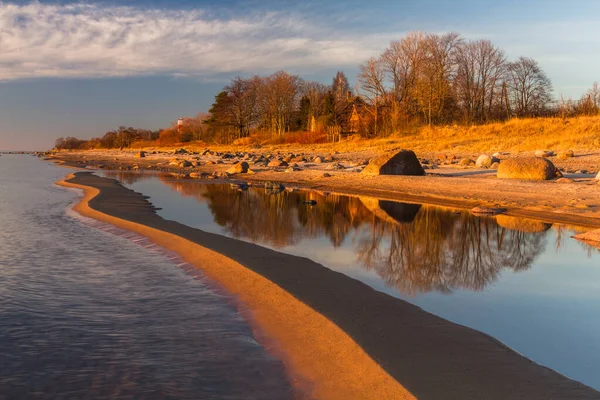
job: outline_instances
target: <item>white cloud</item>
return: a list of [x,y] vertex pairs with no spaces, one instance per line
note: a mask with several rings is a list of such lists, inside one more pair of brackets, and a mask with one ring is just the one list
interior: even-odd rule
[[175,76],[207,76],[233,72],[250,73],[281,69],[306,70],[335,67],[354,66],[383,49],[389,41],[381,36],[348,35],[312,25],[302,18],[273,13],[230,19],[218,19],[201,10],[189,11],[172,11],[113,6],[109,7],[87,4],[52,5],[36,3],[18,5],[0,2],[0,80],[12,80],[37,77],[106,77],[157,74],[169,74]]

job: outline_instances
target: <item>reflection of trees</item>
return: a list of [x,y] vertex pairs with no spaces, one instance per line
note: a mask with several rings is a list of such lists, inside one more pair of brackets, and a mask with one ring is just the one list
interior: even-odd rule
[[[497,279],[504,269],[519,271],[527,269],[544,249],[546,231],[535,232],[523,221],[512,221],[518,226],[527,226],[527,232],[508,226],[509,220],[503,221],[503,226],[499,225],[494,218],[473,216],[469,213],[456,213],[445,209],[372,199],[323,194],[305,191],[285,191],[273,195],[262,189],[238,190],[235,186],[186,182],[182,184],[164,180],[169,185],[182,185],[175,189],[181,193],[207,203],[217,223],[227,229],[233,236],[279,248],[296,244],[303,238],[327,237],[334,247],[339,247],[347,238],[351,239],[360,263],[366,268],[376,271],[389,285],[409,294],[432,291],[450,292],[455,289],[481,290]],[[316,207],[305,204],[310,200],[316,200]]]
[[[340,246],[351,229],[358,225],[355,223],[358,199],[339,196],[326,196],[316,193],[293,191],[284,191],[278,194],[270,194],[264,189],[241,191],[225,185],[206,185],[204,194],[216,223],[227,228],[235,238],[243,238],[259,243],[265,243],[277,248],[296,244],[301,238],[327,236],[336,247]],[[304,203],[314,199],[318,205],[314,207]]]
[[438,208],[423,207],[412,223],[391,225],[374,221],[368,234],[364,234],[359,241],[358,250],[359,258],[365,267],[375,270],[391,286],[396,287],[407,293],[425,292],[434,290],[449,292],[453,289],[481,290],[497,279],[502,270],[506,268],[516,271],[527,269],[536,257],[544,248],[545,232],[537,233],[525,233],[500,227],[493,218],[477,217],[467,213],[455,214]]

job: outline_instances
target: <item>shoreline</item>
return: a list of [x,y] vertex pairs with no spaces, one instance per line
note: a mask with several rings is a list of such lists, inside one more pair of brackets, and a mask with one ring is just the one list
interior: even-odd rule
[[[85,190],[85,197],[76,207],[76,211],[146,236],[161,246],[178,253],[187,261],[201,268],[209,278],[221,284],[250,308],[266,334],[280,345],[291,371],[297,371],[315,385],[315,398],[466,398],[600,398],[600,393],[523,357],[488,335],[444,320],[403,301],[376,291],[361,283],[324,267],[308,259],[287,255],[255,245],[208,233],[159,217],[143,196],[123,187],[112,180],[85,173],[78,173],[64,183]],[[276,325],[268,318],[280,318]],[[266,293],[277,293],[265,300]],[[296,307],[296,311],[289,313],[289,307]]]
[[[366,177],[356,172],[327,169],[331,165],[327,163],[295,172],[284,172],[281,168],[253,167],[256,173],[225,176],[225,171],[233,165],[228,162],[217,164],[205,163],[207,157],[179,156],[164,154],[149,156],[136,160],[133,153],[118,152],[119,157],[111,157],[109,152],[98,152],[88,156],[85,152],[75,153],[61,153],[50,159],[60,162],[62,166],[68,166],[92,169],[101,166],[106,170],[129,170],[138,165],[141,171],[173,173],[185,175],[191,172],[217,174],[225,181],[242,181],[260,184],[270,180],[300,188],[354,196],[367,196],[387,200],[432,205],[470,210],[475,207],[504,208],[506,215],[555,223],[575,225],[592,229],[600,228],[600,203],[596,200],[600,194],[600,185],[591,177],[576,177],[571,184],[554,181],[528,181],[496,179],[493,170],[442,168],[427,171],[428,175],[424,177],[400,176],[386,176]],[[180,168],[163,165],[165,160],[174,157],[191,160],[199,157],[200,166],[189,168]],[[341,154],[339,162],[346,162]],[[324,172],[331,176],[324,177]]]

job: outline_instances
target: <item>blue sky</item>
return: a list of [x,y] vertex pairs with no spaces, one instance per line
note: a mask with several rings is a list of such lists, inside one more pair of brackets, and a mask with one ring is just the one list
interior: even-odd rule
[[504,49],[510,60],[523,55],[536,58],[553,81],[556,96],[578,97],[600,77],[600,1],[516,0],[343,1],[309,0],[301,2],[247,0],[213,1],[168,0],[74,2],[62,1],[0,1],[0,149],[49,149],[57,136],[93,137],[124,124],[151,129],[165,127],[180,116],[193,115],[209,108],[215,94],[231,77],[238,75],[267,74],[283,69],[306,78],[329,83],[336,70],[344,70],[353,82],[358,64],[382,51],[390,42],[413,30],[442,33],[456,30],[468,39],[487,38]]

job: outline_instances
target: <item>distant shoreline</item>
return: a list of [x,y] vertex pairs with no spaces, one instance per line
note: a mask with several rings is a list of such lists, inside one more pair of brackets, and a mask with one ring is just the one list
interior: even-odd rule
[[180,253],[188,262],[197,266],[250,307],[258,323],[280,346],[287,366],[313,383],[315,398],[478,398],[495,399],[514,398],[600,398],[598,392],[529,360],[485,334],[441,319],[403,301],[376,291],[361,283],[306,259],[280,253],[252,244],[208,233],[160,218],[143,196],[125,188],[113,180],[102,178],[86,173],[76,173],[61,184],[82,189],[87,194],[76,207],[76,211],[147,236],[161,246]]

